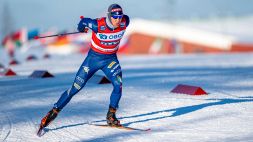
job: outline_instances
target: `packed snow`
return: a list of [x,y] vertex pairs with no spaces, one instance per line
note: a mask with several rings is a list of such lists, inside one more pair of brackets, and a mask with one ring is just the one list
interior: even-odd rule
[[[145,129],[152,128],[148,132],[117,129],[87,125],[91,122],[99,124],[106,124],[105,118],[108,108],[110,94],[112,90],[112,84],[98,84],[91,79],[84,88],[78,94],[73,97],[71,101],[60,113],[53,123],[48,126],[46,134],[39,138],[36,134],[41,118],[49,111],[60,96],[62,92],[70,87],[77,71],[85,56],[85,55],[76,54],[71,56],[53,56],[49,59],[43,59],[27,62],[23,61],[20,65],[10,67],[19,75],[12,77],[0,77],[0,141],[12,142],[17,141],[24,142],[47,141],[54,142],[58,141],[65,142],[73,141],[94,142],[110,142],[114,141],[131,142],[164,142],[168,141],[179,142],[236,142],[240,141],[249,142],[253,142],[253,53],[233,54],[203,54],[181,55],[149,55],[119,56],[123,72],[123,94],[117,114],[122,124],[131,127],[141,129]],[[195,96],[183,94],[177,94],[169,92],[178,84],[184,84],[188,85],[199,86],[209,93],[207,95]],[[54,78],[31,78],[27,77],[35,70],[47,70],[55,76]]]

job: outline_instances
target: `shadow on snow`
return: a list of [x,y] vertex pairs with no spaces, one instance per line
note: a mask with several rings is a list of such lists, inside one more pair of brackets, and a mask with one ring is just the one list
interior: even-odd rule
[[[253,97],[249,96],[251,97],[244,97],[233,99],[228,99],[230,98],[224,99],[207,99],[207,101],[214,101],[216,102],[211,102],[195,105],[181,107],[170,109],[168,109],[157,111],[141,114],[129,116],[121,117],[119,119],[136,118],[146,116],[150,116],[161,113],[168,112],[172,112],[172,114],[170,115],[166,115],[158,117],[155,117],[147,119],[129,122],[122,125],[127,126],[128,126],[132,124],[139,123],[147,122],[147,121],[164,119],[166,118],[179,116],[194,112],[208,107],[215,106],[230,104],[240,103],[247,102],[253,102]],[[63,126],[52,129],[48,129],[48,131],[52,131],[61,129],[66,128],[79,126],[88,124],[88,122],[84,123],[80,123]],[[97,120],[90,123],[94,123],[105,122],[106,124],[106,120]]]

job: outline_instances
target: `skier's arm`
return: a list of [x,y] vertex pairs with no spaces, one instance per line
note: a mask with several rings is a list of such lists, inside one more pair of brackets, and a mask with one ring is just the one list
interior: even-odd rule
[[80,32],[85,32],[85,28],[89,28],[90,29],[96,33],[97,33],[98,29],[97,19],[96,21],[96,19],[86,18],[82,18],[79,23],[78,26],[77,30]]

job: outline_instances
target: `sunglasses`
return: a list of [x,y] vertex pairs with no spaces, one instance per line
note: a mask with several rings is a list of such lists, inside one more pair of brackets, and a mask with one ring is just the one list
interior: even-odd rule
[[124,16],[122,15],[113,15],[111,16],[115,19],[120,19]]

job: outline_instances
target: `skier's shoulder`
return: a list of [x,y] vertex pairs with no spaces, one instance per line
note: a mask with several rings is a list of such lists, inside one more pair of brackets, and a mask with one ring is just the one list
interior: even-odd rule
[[101,17],[94,19],[98,22],[97,23],[105,22],[106,18],[107,17]]

